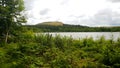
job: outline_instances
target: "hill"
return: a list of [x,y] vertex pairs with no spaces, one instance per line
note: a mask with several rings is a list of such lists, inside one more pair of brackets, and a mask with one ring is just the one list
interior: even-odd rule
[[61,22],[56,21],[53,21],[49,22],[43,22],[35,25],[43,25],[56,26],[63,26],[63,23]]
[[120,32],[120,27],[92,27],[80,25],[64,24],[61,22],[55,21],[51,21],[53,22],[45,22],[34,25],[26,25],[28,28],[33,29],[34,32],[42,32],[40,31],[45,32]]

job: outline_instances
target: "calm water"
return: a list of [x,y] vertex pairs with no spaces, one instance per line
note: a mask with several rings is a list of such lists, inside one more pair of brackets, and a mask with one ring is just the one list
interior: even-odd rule
[[[66,37],[71,37],[75,39],[79,39],[86,38],[93,37],[93,39],[98,39],[102,36],[106,37],[105,38],[105,39],[109,39],[113,38],[114,40],[118,40],[116,39],[120,38],[120,32],[49,32],[50,35],[51,34],[53,36],[60,35],[61,37],[68,36]],[[47,34],[48,34],[48,33],[44,33]]]

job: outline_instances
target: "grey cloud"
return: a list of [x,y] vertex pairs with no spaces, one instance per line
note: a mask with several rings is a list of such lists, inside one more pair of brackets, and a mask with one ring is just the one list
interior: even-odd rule
[[46,8],[47,9],[44,9],[40,11],[40,15],[44,15],[48,13],[50,10]]
[[104,9],[106,10],[102,10],[97,13],[92,17],[82,16],[72,16],[75,17],[74,20],[66,21],[72,24],[86,25],[89,26],[120,26],[120,13],[114,11],[113,13],[113,11],[109,9]]
[[94,17],[92,19],[93,22],[98,24],[100,25],[104,24],[102,25],[120,25],[120,13],[116,12],[114,12],[111,10],[106,9],[104,10],[103,10],[94,15]]
[[115,3],[120,2],[120,0],[107,0]]
[[[74,22],[76,25],[76,23],[81,25],[94,26],[120,26],[120,13],[115,11],[113,11],[110,9],[105,9],[103,10],[102,10],[95,14],[94,16],[90,17],[85,16],[80,18],[81,19],[77,19],[73,21],[71,22]],[[76,20],[77,20],[77,21],[76,22]]]

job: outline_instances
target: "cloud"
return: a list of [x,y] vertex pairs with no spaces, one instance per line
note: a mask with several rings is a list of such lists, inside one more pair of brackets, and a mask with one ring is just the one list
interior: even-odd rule
[[48,13],[50,10],[46,8],[47,9],[44,9],[40,11],[40,15],[44,15]]
[[[34,24],[46,21],[61,21],[66,24],[72,24],[93,26],[97,26],[114,25],[120,25],[120,8],[119,10],[120,4],[117,2],[120,2],[120,0],[24,0],[25,2],[25,6],[26,14],[28,18],[28,24]],[[106,9],[107,8],[109,9]]]
[[113,26],[116,25],[120,25],[120,13],[115,11],[113,11],[110,9],[106,9],[102,10],[95,14],[93,18],[92,17],[91,21],[99,25],[103,26],[108,25],[112,26],[113,24]]
[[70,1],[71,0],[64,0],[59,4],[64,5]]
[[34,1],[32,0],[24,0],[25,6],[25,10],[29,10],[33,9],[33,5]]
[[107,0],[112,2],[115,3],[120,2],[120,0]]
[[67,24],[70,24],[81,25],[80,21],[86,17],[85,15],[76,15],[78,16],[74,15],[71,15],[65,18],[63,18],[59,21],[62,21]]
[[98,11],[95,15],[91,16],[80,16],[80,18],[76,17],[73,19],[66,22],[69,22],[73,24],[85,25],[90,26],[120,26],[120,13],[116,11],[112,11],[112,9],[105,9]]

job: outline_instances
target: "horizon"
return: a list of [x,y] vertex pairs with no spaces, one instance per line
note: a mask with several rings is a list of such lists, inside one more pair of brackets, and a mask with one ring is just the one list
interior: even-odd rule
[[41,0],[24,0],[25,4],[25,13],[24,13],[26,16],[28,22],[27,23],[27,24],[32,25],[43,22],[50,21],[58,21],[62,22],[66,24],[82,25],[94,27],[95,25],[95,27],[104,26],[120,26],[120,0],[43,0],[45,1]]
[[37,25],[44,23],[45,23],[48,22],[46,23],[51,22],[59,22],[65,25],[75,25],[76,27],[76,25],[89,27],[120,27],[120,26],[90,26],[77,24],[67,24],[63,22],[59,21],[45,21],[40,23],[34,24],[28,24],[24,23],[23,25],[34,25],[32,26]]

